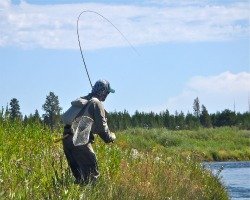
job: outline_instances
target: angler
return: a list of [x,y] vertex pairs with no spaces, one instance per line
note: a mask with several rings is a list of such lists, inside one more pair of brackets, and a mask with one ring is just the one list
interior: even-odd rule
[[104,108],[102,102],[105,101],[109,93],[113,93],[115,92],[110,86],[109,82],[105,80],[99,80],[94,85],[91,92],[87,96],[81,97],[71,103],[72,106],[65,112],[62,118],[64,125],[64,133],[63,146],[64,152],[68,163],[75,178],[75,184],[82,184],[95,183],[99,175],[97,160],[96,156],[91,145],[94,141],[94,133],[98,134],[106,143],[114,142],[116,138],[115,134],[110,131],[108,126]]
[[82,50],[79,34],[78,24],[80,17],[83,13],[94,13],[108,22],[116,29],[127,42],[133,50],[137,53],[136,49],[131,44],[118,28],[110,21],[102,15],[94,11],[86,10],[79,14],[77,21],[77,31],[78,41],[82,59],[89,81],[92,91],[86,96],[79,98],[71,103],[72,106],[65,112],[62,118],[64,125],[63,149],[68,163],[75,178],[75,184],[82,184],[95,183],[99,175],[99,174],[96,156],[91,145],[94,141],[94,133],[98,134],[106,143],[114,142],[116,138],[115,134],[111,132],[108,127],[105,109],[104,108],[102,102],[105,101],[109,93],[114,93],[115,91],[110,87],[110,83],[106,80],[98,80],[93,87],[92,84],[85,61]]

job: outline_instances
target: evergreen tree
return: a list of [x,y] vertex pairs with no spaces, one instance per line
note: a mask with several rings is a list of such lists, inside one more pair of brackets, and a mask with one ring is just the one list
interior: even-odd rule
[[200,115],[200,103],[198,97],[195,99],[194,100],[193,106],[194,114],[198,119]]
[[0,119],[2,120],[4,117],[4,109],[2,105],[2,108],[0,112]]
[[24,115],[23,121],[24,125],[27,125],[29,120],[27,116],[28,115]]
[[60,121],[60,113],[62,109],[61,108],[59,105],[59,100],[58,96],[57,96],[52,92],[51,91],[47,97],[46,95],[46,100],[43,106],[42,105],[44,112],[45,110],[45,114],[43,115],[44,121],[45,124],[49,125],[51,129],[53,129],[57,126],[59,125]]
[[38,122],[42,121],[41,120],[38,110],[36,109],[34,114],[32,118],[33,118],[34,121]]
[[166,108],[165,112],[162,113],[163,121],[165,129],[166,128],[170,128],[170,114],[168,110]]
[[180,113],[176,112],[175,117],[176,128],[177,126],[178,128],[176,129],[184,129],[185,127],[185,116],[183,112],[181,111]]
[[132,126],[135,127],[141,127],[141,115],[140,117],[141,113],[140,115],[139,111],[136,110],[134,115],[132,117]]
[[174,115],[170,115],[169,118],[169,126],[170,124],[169,129],[173,130],[177,129],[176,128],[175,116]]
[[5,120],[6,119],[8,119],[10,115],[10,111],[7,103],[4,115]]
[[205,106],[203,105],[202,104],[202,109],[200,117],[200,121],[202,125],[203,126],[207,128],[213,127],[212,126],[211,119],[209,114]]
[[17,119],[21,119],[21,114],[20,109],[19,102],[16,98],[12,98],[14,99],[11,99],[10,104],[10,119],[13,120]]
[[218,125],[218,117],[220,114],[218,111],[217,112],[210,115],[211,119],[211,122],[213,127],[217,127]]
[[156,114],[155,116],[156,120],[155,120],[157,124],[157,128],[163,128],[164,126],[164,122],[163,117],[161,112],[160,114]]
[[221,112],[222,113],[217,112],[216,121],[216,126],[234,126],[236,123],[236,115],[234,111],[230,111],[229,109],[225,109],[225,110]]
[[191,130],[196,129],[198,128],[200,124],[199,125],[199,120],[192,114],[188,112],[185,119],[185,123],[188,129]]
[[144,124],[145,124],[145,128],[149,128],[147,127],[153,128],[157,126],[156,117],[155,113],[151,111],[150,113],[146,114],[147,116],[147,118]]
[[116,111],[112,113],[107,113],[108,122],[110,130],[115,131],[119,130],[119,120],[120,120],[118,116],[118,114]]
[[128,112],[129,111],[124,110],[123,114],[122,112],[123,117],[122,117],[124,122],[123,129],[123,130],[131,127],[131,118]]
[[[242,114],[241,115],[241,120],[239,124],[240,127],[245,129],[250,130],[250,112],[246,112]],[[237,115],[239,115],[238,113]]]

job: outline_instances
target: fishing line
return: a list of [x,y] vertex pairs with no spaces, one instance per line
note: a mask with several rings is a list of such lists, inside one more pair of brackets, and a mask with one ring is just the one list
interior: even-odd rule
[[78,42],[81,54],[82,60],[83,61],[86,72],[92,89],[93,86],[88,72],[88,71],[85,61],[83,54],[83,53],[80,40],[79,31],[79,27],[78,27],[80,16],[84,13],[93,13],[99,16],[111,24],[121,35],[133,50],[139,55],[139,54],[135,48],[129,41],[121,31],[108,19],[99,13],[95,11],[87,10],[85,10],[81,12],[78,17],[77,22],[77,30]]

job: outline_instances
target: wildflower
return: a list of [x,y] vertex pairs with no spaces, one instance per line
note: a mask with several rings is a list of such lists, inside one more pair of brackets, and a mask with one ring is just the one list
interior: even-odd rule
[[158,162],[162,159],[161,158],[157,156],[157,158],[156,156],[154,160],[157,162]]
[[132,148],[131,151],[131,153],[130,154],[133,159],[135,159],[139,158],[139,153],[137,149]]

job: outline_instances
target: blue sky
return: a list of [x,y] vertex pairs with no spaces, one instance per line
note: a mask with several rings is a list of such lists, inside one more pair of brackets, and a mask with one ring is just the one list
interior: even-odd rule
[[108,111],[121,111],[125,109],[132,114],[135,110],[160,112],[168,108],[171,113],[177,111],[192,112],[193,100],[198,96],[201,102],[211,113],[229,108],[234,110],[234,101],[236,111],[244,112],[249,110],[248,104],[250,83],[249,1],[199,1],[195,0],[179,1],[168,0],[128,1],[101,1],[35,0],[18,1],[2,0],[0,4],[0,45],[0,68],[1,74],[0,85],[0,106],[5,106],[14,97],[18,99],[21,107],[21,112],[25,114],[33,113],[37,108],[42,115],[42,106],[48,93],[52,91],[59,96],[60,104],[64,111],[69,107],[72,100],[89,92],[90,88],[81,58],[76,33],[76,18],[82,10],[91,10],[99,12],[114,23],[138,51],[139,55],[134,52],[114,28],[99,17],[90,13],[82,15],[80,21],[80,35],[86,61],[92,82],[102,78],[109,80],[116,93],[109,96],[104,104]]

